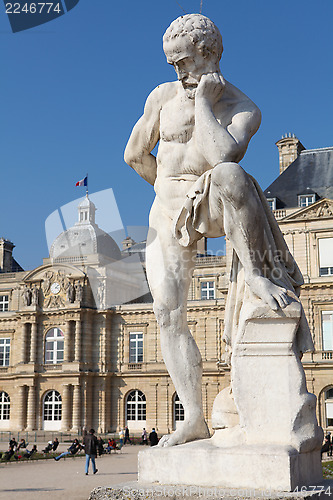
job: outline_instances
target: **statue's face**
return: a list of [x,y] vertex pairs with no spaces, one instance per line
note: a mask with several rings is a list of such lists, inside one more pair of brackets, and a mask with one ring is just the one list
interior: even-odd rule
[[177,74],[178,79],[181,83],[188,97],[193,99],[195,96],[195,92],[202,75],[210,72],[217,71],[218,65],[212,56],[204,57],[186,37],[182,37],[168,42],[164,48],[168,63],[173,65]]

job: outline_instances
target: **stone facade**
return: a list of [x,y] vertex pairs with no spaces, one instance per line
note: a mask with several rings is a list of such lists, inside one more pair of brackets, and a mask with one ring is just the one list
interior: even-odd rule
[[[163,362],[160,349],[157,325],[151,303],[119,305],[107,310],[96,310],[88,281],[82,270],[67,264],[48,264],[36,269],[31,273],[24,272],[0,274],[0,294],[8,296],[9,306],[8,311],[0,312],[0,340],[10,340],[9,366],[0,366],[0,392],[4,391],[10,398],[10,420],[0,419],[0,430],[31,430],[38,429],[80,432],[82,428],[94,426],[100,432],[116,431],[127,424],[133,430],[141,431],[144,426],[148,428],[155,427],[162,433],[172,430],[175,424],[173,406],[175,391]],[[223,313],[227,290],[225,276],[225,257],[199,257],[191,293],[193,297],[188,306],[189,325],[202,353],[204,368],[203,391],[206,418],[210,418],[211,409],[215,396],[227,383],[228,369],[218,368],[218,362],[222,355]],[[146,400],[146,421],[126,421],[126,399],[128,394],[136,390],[142,391]],[[58,352],[59,362],[47,359],[47,334],[54,328],[62,330],[64,346],[63,354]],[[45,421],[45,396],[52,391],[57,391],[61,397],[61,421]],[[66,297],[65,287],[66,279],[82,283],[84,291],[82,301],[70,303]],[[130,354],[130,335],[134,333],[142,334],[143,358],[132,360]],[[61,290],[48,301],[48,295],[43,290],[44,277],[52,274],[50,286],[63,278]],[[26,286],[39,288],[39,305],[25,305],[22,297]],[[216,293],[216,299],[200,300],[201,288],[205,275],[210,281],[212,293]]]
[[[158,329],[149,295],[139,301],[107,307],[98,307],[85,269],[88,261],[97,269],[101,264],[97,246],[96,255],[74,257],[69,255],[51,260],[46,258],[43,265],[32,271],[23,271],[16,262],[15,272],[11,272],[7,263],[7,272],[0,272],[0,429],[13,431],[38,429],[81,432],[83,428],[92,426],[100,432],[114,432],[128,425],[132,433],[140,435],[142,428],[156,428],[159,435],[173,430],[182,416],[182,408],[176,397],[175,390],[162,360]],[[306,207],[285,207],[274,211],[288,245],[304,276],[301,298],[315,344],[315,353],[304,353],[303,361],[308,387],[318,398],[318,422],[327,430],[333,429],[333,329],[333,263],[327,253],[333,240],[333,199],[318,196],[318,200]],[[224,362],[223,324],[231,252],[227,243],[227,256],[198,255],[188,301],[188,316],[189,326],[202,354],[204,372],[202,389],[205,416],[210,426],[212,406],[216,395],[229,384],[230,370]],[[126,251],[135,243],[126,241]]]

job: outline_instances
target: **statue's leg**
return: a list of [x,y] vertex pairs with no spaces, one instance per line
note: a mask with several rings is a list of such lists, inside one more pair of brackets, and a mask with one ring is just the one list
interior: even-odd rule
[[262,267],[264,247],[264,226],[265,214],[262,204],[251,179],[237,163],[219,163],[213,170],[210,197],[211,212],[214,218],[218,217],[218,212],[223,206],[225,232],[244,268],[246,282],[254,294],[260,298],[274,310],[285,307],[289,302],[286,290],[276,285],[263,276],[263,271]]
[[202,404],[202,361],[200,353],[194,339],[189,330],[187,322],[187,297],[195,263],[196,245],[186,248],[180,246],[173,236],[172,231],[172,222],[159,208],[157,202],[155,202],[150,215],[150,229],[147,244],[147,275],[154,302],[154,310],[160,329],[161,349],[164,360],[179,397],[184,407],[185,419],[182,425],[172,434],[162,438],[160,445],[169,446],[209,437],[209,432],[204,418]]

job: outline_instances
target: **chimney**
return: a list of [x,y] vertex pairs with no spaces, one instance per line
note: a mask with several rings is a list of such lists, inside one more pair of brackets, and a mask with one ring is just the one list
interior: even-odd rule
[[305,148],[299,140],[294,134],[288,133],[283,136],[280,140],[275,143],[278,148],[279,152],[279,162],[280,174],[282,174],[291,163],[296,160],[299,155]]
[[1,238],[0,241],[0,273],[3,273],[12,272],[12,252],[15,245],[11,242],[10,241],[3,238]]

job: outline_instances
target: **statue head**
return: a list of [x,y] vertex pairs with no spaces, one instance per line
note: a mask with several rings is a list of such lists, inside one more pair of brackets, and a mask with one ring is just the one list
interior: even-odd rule
[[166,31],[163,38],[163,48],[168,61],[172,64],[174,59],[184,46],[190,44],[195,47],[198,52],[204,57],[209,58],[214,58],[217,63],[220,59],[223,51],[222,37],[216,25],[208,18],[200,14],[186,14],[173,21]]
[[187,14],[176,19],[171,24],[164,34],[163,41],[163,48],[167,58],[168,63],[173,65],[176,71],[178,78],[182,83],[185,89],[193,93],[193,89],[199,82],[202,74],[219,71],[219,61],[223,51],[222,38],[218,29],[212,21],[206,17],[200,14]]

